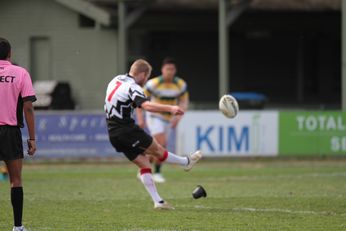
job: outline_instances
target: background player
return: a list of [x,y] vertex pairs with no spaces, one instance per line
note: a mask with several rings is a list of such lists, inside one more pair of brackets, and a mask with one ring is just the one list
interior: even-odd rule
[[[188,107],[189,101],[189,95],[186,82],[182,79],[176,76],[177,68],[175,60],[168,57],[163,60],[161,71],[161,75],[148,81],[144,87],[144,91],[147,97],[150,97],[151,101],[168,105],[177,105],[185,111]],[[153,113],[146,113],[145,117],[141,109],[136,109],[138,125],[143,128],[143,127],[147,126],[151,135],[157,140],[160,145],[167,148],[170,129],[175,129],[183,115],[176,115],[174,116],[170,113],[165,112]],[[161,163],[155,158],[155,171],[153,175],[154,182],[164,183],[165,179],[161,173]]]
[[152,179],[151,166],[148,155],[156,158],[163,162],[181,165],[187,170],[190,170],[193,166],[201,157],[201,153],[197,151],[191,155],[186,157],[182,157],[169,152],[141,128],[137,126],[132,118],[132,113],[134,108],[139,107],[151,112],[163,112],[170,113],[174,115],[183,115],[184,111],[178,106],[167,105],[151,102],[145,96],[142,88],[149,78],[152,69],[149,63],[141,59],[134,62],[131,67],[129,74],[116,76],[108,85],[105,100],[105,110],[107,117],[108,132],[111,143],[116,150],[124,153],[127,158],[139,167],[141,176],[141,180],[149,193],[154,203],[154,208],[159,209],[170,209],[174,208],[164,201],[157,192],[155,184]]
[[10,44],[6,39],[0,38],[0,125],[0,159],[6,163],[9,175],[11,191],[11,201],[13,209],[14,219],[14,226],[13,231],[26,231],[22,224],[23,202],[23,191],[21,174],[22,170],[23,148],[22,138],[20,128],[24,126],[23,119],[23,109],[27,124],[29,137],[28,141],[28,154],[33,156],[36,150],[35,135],[35,130],[34,111],[32,103],[36,100],[30,76],[24,68],[18,66],[12,65],[10,61],[11,55],[11,48]]

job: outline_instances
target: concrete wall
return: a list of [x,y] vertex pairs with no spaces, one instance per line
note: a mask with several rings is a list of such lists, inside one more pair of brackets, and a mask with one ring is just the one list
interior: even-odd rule
[[[117,74],[116,58],[117,48],[117,39],[115,30],[88,28],[79,28],[78,13],[64,7],[52,0],[11,0],[11,1],[1,1],[0,28],[0,36],[9,39],[13,47],[13,61],[26,68],[30,71],[32,65],[30,60],[31,54],[31,39],[37,37],[42,37],[50,39],[51,71],[51,76],[47,76],[48,79],[67,81],[71,83],[74,97],[80,109],[102,109],[104,100],[105,88],[110,79]],[[32,76],[33,80],[38,79]]]

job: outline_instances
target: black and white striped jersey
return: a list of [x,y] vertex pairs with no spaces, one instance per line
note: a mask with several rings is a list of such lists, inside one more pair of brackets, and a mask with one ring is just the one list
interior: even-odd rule
[[134,79],[130,75],[126,74],[127,75],[119,75],[114,78],[108,85],[105,100],[105,105],[104,107],[106,114],[108,120],[116,123],[125,124],[130,123],[134,123],[133,117],[133,108],[140,107],[142,103],[148,100],[143,92],[142,87],[135,83]]

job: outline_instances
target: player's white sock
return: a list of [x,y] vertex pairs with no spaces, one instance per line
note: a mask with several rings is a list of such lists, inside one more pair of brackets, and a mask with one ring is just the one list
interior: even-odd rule
[[177,164],[183,166],[187,166],[189,163],[189,159],[186,157],[182,157],[170,152],[166,151],[165,152],[162,158],[161,158],[158,160],[162,162],[166,161],[168,163]]
[[141,176],[141,180],[151,197],[154,202],[154,203],[158,203],[162,201],[164,201],[163,200],[158,193],[154,182],[152,177],[152,173],[151,169],[147,168],[144,168],[140,170]]

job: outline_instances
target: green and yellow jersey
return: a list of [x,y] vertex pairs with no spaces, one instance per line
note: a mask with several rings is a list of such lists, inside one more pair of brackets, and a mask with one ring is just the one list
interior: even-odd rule
[[[163,104],[174,105],[178,105],[179,101],[185,100],[189,100],[189,95],[186,82],[182,79],[178,77],[174,77],[173,82],[165,82],[162,76],[159,76],[149,80],[145,85],[144,88],[145,95],[150,98],[154,102]],[[172,116],[170,113],[154,113],[159,116],[166,120],[171,120]]]

